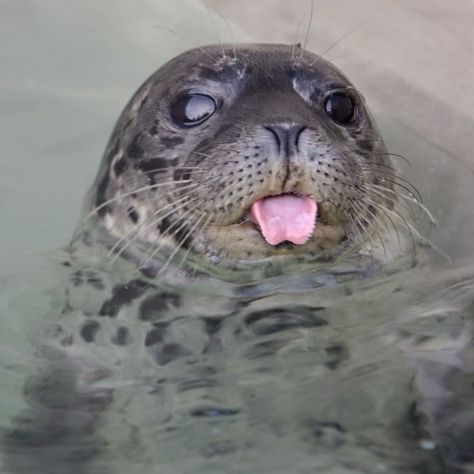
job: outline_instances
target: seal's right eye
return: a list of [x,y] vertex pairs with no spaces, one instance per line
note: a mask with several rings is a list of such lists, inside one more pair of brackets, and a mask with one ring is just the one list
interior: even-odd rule
[[199,125],[211,116],[216,111],[216,103],[211,97],[201,94],[191,94],[181,97],[171,108],[170,113],[175,124],[181,127],[191,127]]

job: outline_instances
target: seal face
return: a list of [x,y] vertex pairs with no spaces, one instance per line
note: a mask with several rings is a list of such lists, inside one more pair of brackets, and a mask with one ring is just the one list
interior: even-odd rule
[[111,238],[111,245],[116,253],[137,256],[142,266],[166,250],[173,256],[181,252],[196,254],[210,262],[230,267],[300,255],[315,258],[353,248],[363,253],[369,240],[372,253],[376,239],[384,246],[394,219],[390,217],[397,199],[397,178],[382,140],[359,92],[337,68],[317,55],[287,45],[241,45],[236,47],[210,46],[191,50],[166,63],[140,87],[122,113],[107,147],[100,171],[89,197],[87,212],[96,214],[100,224]]

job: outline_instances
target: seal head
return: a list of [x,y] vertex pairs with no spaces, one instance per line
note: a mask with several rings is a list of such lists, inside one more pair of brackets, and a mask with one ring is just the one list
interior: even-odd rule
[[117,253],[134,257],[142,265],[165,254],[169,257],[182,253],[196,255],[208,262],[232,268],[270,261],[299,257],[316,259],[322,256],[336,255],[348,249],[372,254],[392,240],[388,235],[397,196],[397,175],[389,160],[385,147],[360,93],[336,67],[319,56],[292,46],[251,44],[234,47],[209,46],[188,51],[165,64],[144,83],[132,98],[119,119],[106,150],[100,171],[87,201],[86,212],[97,216],[96,224],[110,237],[109,246]]

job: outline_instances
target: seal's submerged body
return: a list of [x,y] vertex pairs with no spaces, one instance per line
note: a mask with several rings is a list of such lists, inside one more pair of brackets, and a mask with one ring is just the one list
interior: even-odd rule
[[[97,465],[103,473],[124,448],[136,472],[137,466],[170,466],[170,472],[224,472],[230,466],[239,466],[242,459],[257,470],[277,472],[371,472],[372,466],[383,466],[383,472],[444,472],[439,453],[418,449],[426,425],[410,387],[413,372],[377,331],[359,324],[357,309],[364,297],[359,287],[344,283],[366,276],[407,254],[412,262],[412,246],[417,236],[408,208],[417,201],[409,184],[398,175],[360,93],[331,63],[296,46],[272,45],[239,45],[198,48],[182,54],[159,69],[137,91],[124,110],[111,136],[96,180],[87,197],[84,214],[73,240],[64,310],[49,334],[46,370],[27,392],[32,399],[30,410],[17,420],[18,428],[9,437],[11,472],[83,472]],[[397,367],[353,379],[351,362],[361,372],[372,363],[374,355],[381,355]],[[401,294],[390,289],[376,295],[383,304]],[[375,303],[372,322],[390,319],[388,309],[381,314]],[[455,450],[441,428],[436,434],[441,444]],[[17,446],[35,446],[34,456],[24,457]],[[296,369],[284,361],[293,354],[299,362]],[[117,441],[117,446],[105,444],[99,434]],[[442,418],[441,402],[430,411]],[[55,457],[54,467],[43,461]],[[114,434],[104,428],[106,418]]]

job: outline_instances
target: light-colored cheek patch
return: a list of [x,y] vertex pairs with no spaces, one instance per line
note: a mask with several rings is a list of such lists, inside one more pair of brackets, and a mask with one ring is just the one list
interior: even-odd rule
[[259,227],[265,240],[271,245],[277,245],[282,242],[287,241],[297,244],[303,244],[307,242],[313,233],[316,225],[317,209],[317,205],[314,199],[306,197],[289,194],[283,194],[281,195],[269,197],[258,200],[252,204],[250,211],[250,217]]

